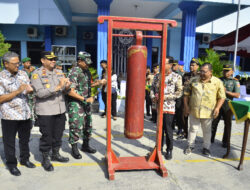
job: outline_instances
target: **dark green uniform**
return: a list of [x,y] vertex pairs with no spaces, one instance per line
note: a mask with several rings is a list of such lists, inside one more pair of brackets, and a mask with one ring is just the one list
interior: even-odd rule
[[[69,103],[68,107],[69,111],[69,126],[70,130],[69,135],[69,143],[72,144],[76,143],[79,139],[81,136],[83,140],[88,140],[91,135],[92,128],[92,124],[91,107],[90,103],[86,103],[85,101],[82,102],[73,98],[69,97]],[[77,66],[71,69],[69,73],[68,77],[72,83],[71,88],[74,88],[76,93],[84,97],[85,100],[91,96],[91,75],[89,71],[90,70],[84,70]]]
[[[223,141],[223,146],[226,147],[228,138],[227,137],[228,130],[232,131],[231,130],[232,120],[232,113],[227,102],[233,99],[231,96],[230,98],[227,94],[226,99],[220,110],[220,112],[219,116],[215,119],[213,120],[212,125],[212,131],[211,142],[214,142],[215,137],[217,129],[218,124],[221,118],[222,116],[225,124],[223,137],[222,143]],[[226,91],[238,93],[240,93],[240,85],[239,81],[231,77],[232,78],[228,78],[222,77],[221,79],[226,89]]]

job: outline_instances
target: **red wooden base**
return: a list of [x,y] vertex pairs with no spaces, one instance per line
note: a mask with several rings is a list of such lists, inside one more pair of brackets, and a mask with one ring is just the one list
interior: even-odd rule
[[156,151],[156,147],[149,157],[143,156],[145,157],[117,157],[113,151],[108,152],[106,156],[108,168],[109,180],[114,180],[114,177],[115,171],[124,170],[147,170],[156,169],[160,170],[162,177],[167,177],[168,174],[166,169],[163,163],[161,151]]

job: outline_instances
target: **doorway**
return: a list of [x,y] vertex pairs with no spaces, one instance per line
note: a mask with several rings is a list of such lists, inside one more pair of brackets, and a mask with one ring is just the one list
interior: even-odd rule
[[41,57],[40,54],[43,50],[44,52],[44,42],[27,42],[27,54],[29,58],[30,56],[31,60],[31,64],[36,67],[41,67],[41,60],[40,62]]

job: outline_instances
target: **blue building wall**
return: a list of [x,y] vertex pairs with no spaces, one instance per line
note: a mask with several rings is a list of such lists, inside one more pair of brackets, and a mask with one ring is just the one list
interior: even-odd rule
[[171,56],[176,60],[180,60],[180,54],[181,38],[181,28],[171,28],[170,30],[169,28],[168,37],[169,41],[168,42],[168,55]]
[[38,37],[36,38],[31,38],[27,36],[27,29],[28,27],[32,27],[35,25],[19,25],[5,24],[1,24],[0,27],[0,29],[6,40],[13,41],[44,41],[44,26],[35,26],[38,30]]
[[[89,44],[95,44],[96,46],[97,42],[97,26],[77,26],[77,47],[78,51],[81,51],[85,50],[85,46]],[[83,36],[84,32],[89,32],[93,33],[93,39],[84,39]]]
[[73,26],[69,27],[65,27],[67,28],[67,32],[66,36],[56,36],[55,33],[55,28],[52,28],[52,45],[62,45],[77,46],[77,28],[76,26]]

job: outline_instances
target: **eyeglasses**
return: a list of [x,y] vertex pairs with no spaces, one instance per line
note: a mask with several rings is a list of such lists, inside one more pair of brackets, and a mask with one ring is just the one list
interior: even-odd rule
[[17,66],[21,65],[21,62],[14,63],[8,62],[13,65],[19,65]]
[[208,71],[200,70],[200,73],[205,74],[208,72],[210,71]]

